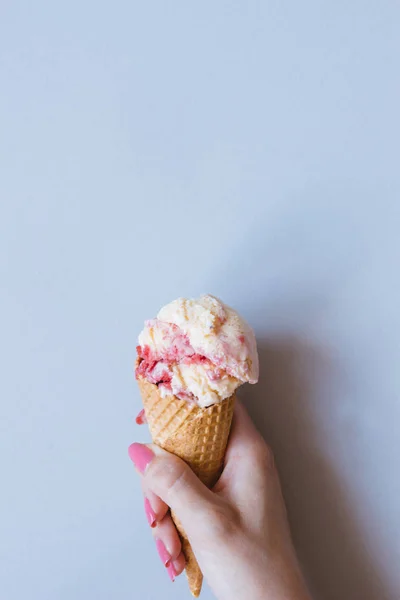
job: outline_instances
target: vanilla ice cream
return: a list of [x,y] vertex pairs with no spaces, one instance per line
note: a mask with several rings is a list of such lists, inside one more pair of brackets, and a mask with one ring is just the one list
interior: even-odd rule
[[144,329],[139,336],[137,376],[145,377],[149,382],[157,385],[162,396],[173,395],[184,400],[197,403],[201,407],[206,407],[228,398],[243,382],[256,383],[258,379],[258,359],[255,336],[249,325],[232,309],[211,295],[205,295],[197,299],[189,299],[179,298],[162,308],[155,319],[146,321]]

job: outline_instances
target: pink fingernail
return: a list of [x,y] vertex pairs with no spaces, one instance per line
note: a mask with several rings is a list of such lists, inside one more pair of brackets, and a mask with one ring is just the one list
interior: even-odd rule
[[147,467],[151,461],[154,457],[154,453],[145,445],[138,443],[134,443],[129,447],[128,452],[129,456],[137,469],[138,469],[140,473],[144,474]]
[[160,557],[165,567],[170,568],[171,564],[171,557],[166,548],[165,545],[162,541],[163,540],[156,539],[155,541],[157,550]]
[[138,414],[135,420],[136,422],[136,424],[141,425],[146,423],[147,421],[144,409],[142,409]]
[[152,528],[156,527],[157,523],[156,515],[152,508],[148,499],[149,498],[145,498],[144,502],[144,506],[146,517],[150,526]]
[[174,582],[177,575],[177,573],[173,564],[172,563],[167,567],[167,571],[170,578],[172,582]]

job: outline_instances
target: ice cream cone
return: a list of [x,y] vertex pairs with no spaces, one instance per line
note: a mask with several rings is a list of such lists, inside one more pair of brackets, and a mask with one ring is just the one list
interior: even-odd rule
[[[179,298],[161,308],[156,317],[146,321],[138,339],[137,353],[138,357],[135,374],[141,391],[146,417],[154,443],[182,458],[192,469],[202,482],[210,488],[215,484],[221,472],[232,420],[236,389],[243,383],[257,383],[259,366],[255,335],[251,328],[236,311],[213,296],[206,294],[197,299]],[[186,559],[186,570],[191,591],[196,598],[200,593],[202,582],[202,574],[185,532],[176,516],[171,514],[182,540],[182,549]]]
[[[192,469],[202,482],[210,488],[215,484],[222,470],[225,452],[231,425],[235,398],[234,394],[221,402],[205,408],[201,408],[194,404],[189,403],[174,396],[162,397],[158,387],[142,377],[137,377],[146,416],[153,442],[168,451],[182,458]],[[186,560],[186,572],[190,589],[193,596],[198,597],[201,590],[203,576],[187,537],[176,515],[171,514],[180,535],[182,543],[182,550]]]

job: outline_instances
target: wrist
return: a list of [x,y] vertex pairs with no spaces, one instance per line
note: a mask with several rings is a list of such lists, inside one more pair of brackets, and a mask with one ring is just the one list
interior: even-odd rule
[[[294,552],[273,555],[262,548],[255,547],[249,548],[247,543],[241,543],[236,547],[236,551],[231,553],[229,557],[221,557],[210,578],[208,573],[207,578],[218,600],[242,600],[249,597],[253,600],[311,600],[310,596]],[[231,573],[229,577],[223,577],[222,573]]]

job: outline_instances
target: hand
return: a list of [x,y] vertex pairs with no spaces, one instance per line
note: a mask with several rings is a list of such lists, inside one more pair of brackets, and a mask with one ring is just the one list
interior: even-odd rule
[[129,454],[141,476],[147,516],[156,538],[160,555],[172,579],[184,570],[184,560],[178,535],[169,513],[169,507],[176,513],[186,531],[203,574],[219,600],[241,600],[246,597],[255,600],[310,600],[297,560],[291,539],[285,506],[272,452],[254,426],[243,406],[237,403],[223,473],[212,491],[206,488],[183,461],[153,445],[131,444]]

